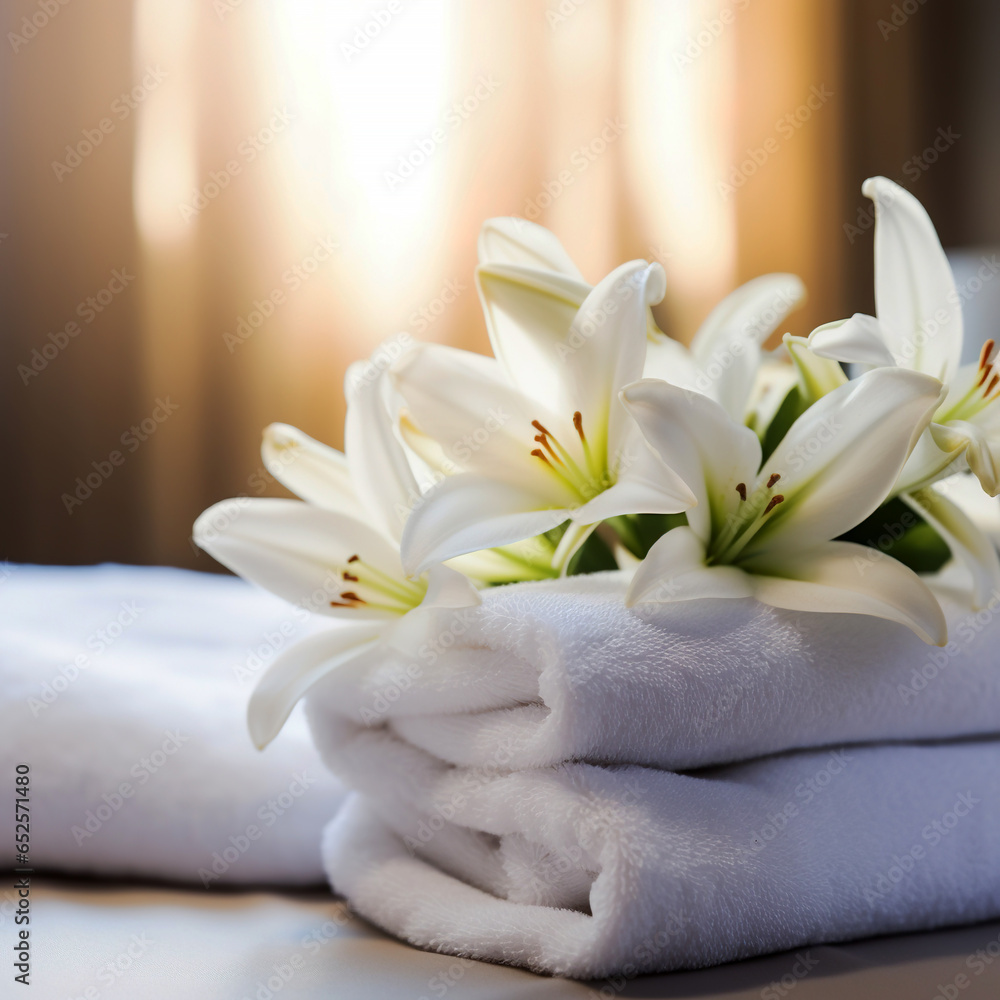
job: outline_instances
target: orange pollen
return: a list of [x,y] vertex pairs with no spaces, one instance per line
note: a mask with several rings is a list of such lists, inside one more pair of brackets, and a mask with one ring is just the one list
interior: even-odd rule
[[982,368],[980,377],[976,385],[977,388],[981,387],[990,375],[993,369],[993,365],[989,364]]
[[556,453],[548,439],[543,433],[535,436],[534,440],[539,443],[548,451],[552,458],[559,462],[560,464],[564,464]]
[[359,582],[359,578],[351,574],[346,571],[342,572],[342,578],[346,581],[355,582]]
[[532,426],[542,434],[545,435],[549,435],[549,433],[545,427],[537,420],[532,420]]
[[768,489],[772,488],[781,478],[780,474],[775,473],[770,476],[766,484]]
[[735,488],[739,495],[741,501],[745,502],[747,498],[747,494],[746,485],[742,483],[737,484]]
[[347,561],[349,564],[360,560],[360,559],[359,555],[355,554],[350,557]]
[[989,396],[1000,380],[1000,374],[994,374],[984,394],[985,396]]
[[979,360],[979,368],[986,368],[995,345],[995,341],[991,338],[985,342],[982,348]]
[[531,455],[536,457],[540,459],[547,464],[551,465],[548,458],[544,452],[540,449],[535,449],[531,451]]
[[364,600],[359,597],[355,592],[345,591],[340,596],[342,600],[354,603],[365,604]]
[[772,497],[764,511],[764,515],[770,513],[772,509],[785,500],[784,495],[778,494]]
[[578,434],[582,441],[586,440],[583,429],[582,419],[582,415],[580,411],[575,411],[573,417],[574,426]]

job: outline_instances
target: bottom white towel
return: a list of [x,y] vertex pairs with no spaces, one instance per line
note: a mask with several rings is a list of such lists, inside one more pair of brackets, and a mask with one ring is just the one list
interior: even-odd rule
[[607,767],[573,764],[501,774],[450,767],[382,731],[334,732],[319,733],[327,761],[355,787],[362,787],[325,831],[324,861],[332,883],[361,914],[387,930],[421,947],[581,978],[699,967],[802,945],[986,919],[1000,915],[1000,744],[991,740],[951,744],[866,746],[788,754],[688,775],[631,766]]

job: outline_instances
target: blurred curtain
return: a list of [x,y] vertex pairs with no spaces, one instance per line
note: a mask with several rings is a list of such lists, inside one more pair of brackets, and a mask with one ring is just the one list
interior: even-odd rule
[[[5,120],[0,262],[4,308],[2,424],[10,481],[4,495],[2,554],[11,560],[158,562],[212,568],[189,544],[190,523],[203,507],[228,495],[282,492],[262,470],[257,451],[261,426],[281,419],[337,446],[343,417],[341,384],[346,366],[398,331],[477,350],[489,349],[472,278],[478,227],[490,215],[520,214],[553,228],[591,280],[630,257],[660,260],[671,289],[659,311],[663,327],[688,340],[713,303],[743,280],[768,270],[793,270],[806,280],[811,300],[787,325],[795,332],[870,304],[870,232],[851,240],[864,175],[881,170],[902,181],[903,162],[933,139],[950,106],[937,88],[955,61],[927,55],[930,33],[970,31],[970,19],[930,0],[888,36],[879,25],[893,5],[859,0],[810,5],[792,0],[503,0],[318,3],[249,0],[12,0],[4,10],[3,101]],[[926,199],[967,162],[961,150],[913,190]],[[109,297],[88,322],[88,297]],[[934,204],[963,220],[954,197]]]

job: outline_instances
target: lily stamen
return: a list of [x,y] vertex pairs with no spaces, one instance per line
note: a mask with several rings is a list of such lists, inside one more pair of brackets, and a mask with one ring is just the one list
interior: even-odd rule
[[542,445],[546,449],[547,449],[552,458],[559,462],[560,464],[564,464],[561,459],[557,455],[547,437],[543,433],[535,436],[534,440]]
[[353,570],[342,569],[341,575],[344,580],[358,585],[358,590],[363,590],[366,596],[362,598],[357,591],[346,591],[340,594],[340,602],[330,602],[334,606],[356,607],[361,605],[398,614],[404,613],[421,602],[426,592],[426,585],[421,582],[410,582],[398,579],[378,569],[354,554],[347,561]]
[[990,363],[990,357],[993,351],[995,344],[994,339],[990,338],[984,344],[981,350],[979,361],[979,368],[986,368]]
[[593,458],[583,429],[582,414],[577,410],[573,416],[574,427],[580,439],[588,472],[584,472],[567,449],[556,436],[536,419],[531,421],[531,425],[539,432],[533,439],[543,448],[534,449],[529,453],[540,460],[578,495],[587,499],[594,493],[594,484],[601,484],[597,492],[611,484],[602,481],[602,472],[595,468]]
[[781,473],[772,473],[765,482],[759,484],[749,496],[745,483],[738,483],[735,488],[740,498],[739,513],[731,516],[725,526],[720,532],[713,546],[714,555],[710,556],[709,562],[723,564],[731,562],[745,547],[763,525],[765,517],[779,504],[785,501],[785,497],[781,494],[770,495],[774,486],[781,478]]

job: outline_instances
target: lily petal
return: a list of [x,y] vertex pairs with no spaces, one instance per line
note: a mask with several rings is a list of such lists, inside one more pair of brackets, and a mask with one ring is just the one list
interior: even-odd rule
[[[492,264],[477,268],[476,280],[494,354],[515,386],[528,397],[545,399],[559,383],[558,372],[564,362],[567,338],[573,320],[590,291],[589,285],[561,274],[515,265]],[[568,406],[569,402],[564,399],[556,402],[556,408]]]
[[768,460],[762,473],[780,475],[780,493],[784,497],[746,549],[747,556],[764,546],[792,551],[809,548],[845,533],[874,511],[889,495],[900,471],[938,404],[943,390],[938,379],[900,368],[877,368],[823,396],[798,418]]
[[481,604],[480,592],[464,574],[441,564],[430,567],[428,574],[427,592],[419,607],[426,608],[466,608]]
[[[965,457],[970,469],[979,480],[985,492],[994,497],[1000,494],[1000,428],[989,428],[978,421],[972,422],[953,420],[947,424],[947,441],[954,442],[963,438],[967,441]],[[939,434],[934,439],[941,445],[945,435]]]
[[365,605],[345,609],[331,606],[345,587],[340,574],[351,555],[360,554],[365,561],[390,577],[402,579],[402,570],[397,553],[383,536],[357,520],[295,500],[238,498],[219,502],[201,514],[192,529],[196,543],[229,569],[289,601],[335,617],[368,618],[388,618],[394,615]]
[[574,522],[585,523],[599,522],[618,515],[642,513],[653,514],[672,514],[686,511],[698,505],[698,499],[677,472],[666,465],[646,442],[639,429],[635,427],[622,454],[617,482],[572,512]]
[[617,396],[624,386],[640,378],[642,374],[647,344],[646,325],[647,307],[661,301],[666,289],[665,273],[661,265],[638,260],[619,266],[596,285],[578,311],[563,347],[564,383],[568,397],[566,406],[583,413],[583,426],[591,445],[600,454],[605,447],[609,463],[613,464],[625,441],[630,422]]
[[696,366],[689,350],[679,342],[665,335],[648,341],[643,377],[664,380],[674,385],[707,393],[711,387],[711,380],[701,374]]
[[785,334],[783,342],[790,355],[798,375],[799,386],[803,398],[809,405],[848,381],[848,377],[838,362],[821,356],[812,351],[806,339]]
[[963,339],[961,306],[951,269],[929,216],[917,198],[892,181],[882,176],[867,179],[862,186],[862,193],[873,200],[876,214],[875,237],[875,299],[878,318],[887,335],[888,347],[899,363],[948,383],[959,365]]
[[544,227],[518,217],[496,217],[488,220],[483,224],[478,241],[479,264],[513,264],[559,273],[583,283],[584,278],[556,236]]
[[938,489],[928,487],[911,494],[904,494],[900,498],[932,525],[944,539],[954,555],[962,561],[970,571],[973,579],[973,594],[974,606],[977,610],[987,606],[992,597],[1000,591],[1000,560],[993,542],[964,512]]
[[941,647],[947,642],[947,624],[939,603],[925,583],[908,567],[877,549],[848,542],[831,541],[812,548],[783,554],[780,559],[745,560],[744,567],[752,573],[754,596],[762,603],[794,611],[853,613],[878,617],[906,625],[924,641]]
[[897,363],[886,345],[885,335],[877,318],[861,313],[855,313],[850,318],[821,325],[812,331],[808,338],[808,346],[815,354],[838,362],[863,364],[873,367],[891,367]]
[[666,468],[688,487],[698,504],[688,511],[689,525],[705,544],[735,511],[740,501],[737,485],[747,487],[754,482],[761,459],[761,445],[755,433],[740,423],[736,423],[719,404],[699,393],[679,388],[659,380],[644,379],[626,387],[621,394],[623,404],[638,426],[645,440]]
[[298,641],[270,665],[255,688],[248,705],[248,726],[252,740],[258,749],[264,749],[278,734],[297,702],[323,677],[336,668],[372,649],[380,635],[382,626],[374,623],[345,624]]
[[512,484],[472,473],[462,473],[441,481],[426,494],[422,503],[414,509],[405,527],[401,545],[404,568],[409,575],[419,574],[433,565],[471,552],[505,545],[549,531],[569,518],[569,510],[539,508],[537,496]]
[[969,438],[959,427],[932,422],[918,440],[904,466],[893,489],[893,494],[911,492],[937,480],[953,464],[960,461],[967,450]]
[[370,362],[357,362],[348,369],[345,379],[345,393],[347,400],[347,413],[345,423],[345,449],[357,494],[368,513],[378,519],[380,527],[392,538],[398,541],[410,509],[419,500],[420,491],[403,448],[394,431],[395,421],[390,409],[386,391],[389,386],[389,376],[382,373],[372,375]]
[[542,463],[530,458],[537,432],[530,422],[535,419],[550,427],[560,426],[560,420],[539,401],[529,412],[527,400],[509,384],[496,360],[441,345],[422,344],[407,355],[393,371],[395,383],[418,430],[437,441],[442,449],[437,461],[503,479],[527,491],[546,496],[554,506],[563,506],[570,502],[571,494],[560,487],[558,480],[546,474]]
[[739,598],[752,596],[754,591],[753,583],[744,571],[731,566],[706,566],[705,561],[705,546],[690,527],[681,526],[672,529],[655,542],[635,572],[625,598],[625,605],[630,608],[638,604],[664,603],[705,598]]
[[261,449],[262,459],[267,471],[279,482],[302,499],[317,506],[353,517],[364,518],[364,509],[356,494],[346,458],[342,453],[312,438],[291,425],[280,423],[273,423],[264,429]]
[[710,388],[694,386],[722,404],[734,419],[742,423],[758,365],[761,346],[789,313],[801,303],[805,296],[805,289],[800,279],[793,274],[775,273],[760,276],[740,286],[715,307],[692,339],[691,352],[698,370],[709,380]]

